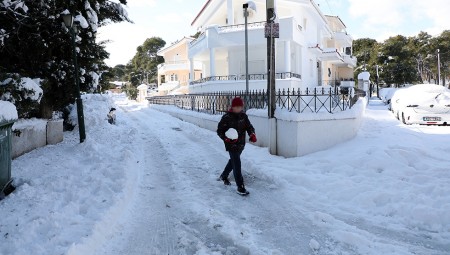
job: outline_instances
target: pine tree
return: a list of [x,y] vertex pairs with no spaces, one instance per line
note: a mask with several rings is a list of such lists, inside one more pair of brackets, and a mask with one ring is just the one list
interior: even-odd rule
[[[72,60],[71,39],[68,29],[64,26],[61,15],[66,9],[75,16],[79,26],[79,33],[77,37],[77,47],[80,72],[81,90],[89,92],[101,91],[104,85],[101,80],[102,73],[109,70],[103,61],[109,57],[104,42],[96,43],[96,36],[97,29],[112,22],[130,21],[123,7],[127,0],[122,0],[118,3],[107,0],[60,1],[56,0],[30,0],[14,1],[6,0],[0,3],[0,60],[0,78],[10,76],[40,78],[44,80],[42,87],[44,91],[44,96],[41,102],[40,113],[41,117],[48,117],[52,110],[60,110],[74,101],[75,86],[73,81],[74,71]],[[0,88],[0,94],[9,87],[13,86],[12,83]]]

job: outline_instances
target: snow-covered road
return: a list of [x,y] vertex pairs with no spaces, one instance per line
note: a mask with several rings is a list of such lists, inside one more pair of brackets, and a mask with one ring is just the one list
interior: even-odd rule
[[[64,189],[72,179],[66,180],[75,161],[67,165],[68,170],[57,190],[50,189],[46,201],[57,198],[59,191],[64,197],[62,201],[73,199],[71,207],[60,205],[51,207],[71,215],[70,208],[80,217],[65,224],[62,216],[35,217],[31,211],[19,215],[33,225],[30,232],[26,232],[26,223],[21,231],[14,230],[14,216],[7,216],[8,223],[0,222],[0,232],[14,233],[4,240],[13,244],[0,243],[0,254],[27,254],[26,251],[38,251],[32,254],[63,254],[66,249],[69,255],[87,254],[104,255],[127,254],[131,255],[152,254],[279,254],[294,255],[301,254],[446,255],[450,254],[450,156],[450,127],[403,126],[377,100],[369,106],[362,129],[355,139],[328,150],[299,158],[287,159],[269,155],[266,149],[249,145],[243,154],[243,167],[245,180],[251,194],[248,198],[236,195],[234,186],[228,188],[216,180],[228,159],[223,144],[213,133],[154,110],[151,106],[141,105],[116,97],[119,122],[117,127],[90,130],[92,135],[99,139],[98,144],[87,141],[92,153],[80,178],[83,185],[90,180],[98,182],[100,186],[81,187],[92,196],[66,195],[71,192]],[[15,160],[14,165],[21,170],[30,161],[39,170],[43,153],[58,152],[62,159],[52,161],[65,163],[73,149],[87,148],[71,145],[74,139],[61,145],[34,152]],[[30,210],[40,205],[31,203],[15,207],[13,198],[25,201],[34,185],[28,186],[25,176],[21,176],[24,183],[13,196],[0,204],[0,214],[23,208]],[[88,165],[116,155],[108,164],[95,163],[95,169]],[[85,177],[88,171],[100,172],[101,176]],[[53,167],[50,158],[43,166]],[[18,247],[22,247],[21,252],[13,252]],[[58,237],[56,229],[63,232]],[[25,242],[38,242],[31,245]]]
[[[367,119],[360,136],[355,140],[326,152],[297,159],[285,159],[268,155],[267,150],[249,146],[243,156],[247,185],[252,192],[249,198],[241,198],[234,193],[234,187],[226,187],[215,181],[227,160],[221,141],[212,132],[204,130],[149,108],[127,111],[134,125],[141,130],[142,171],[141,192],[132,212],[124,221],[123,232],[111,239],[103,254],[205,254],[448,254],[450,246],[446,238],[450,235],[428,229],[413,229],[415,224],[432,222],[429,226],[437,225],[442,220],[441,230],[449,230],[445,219],[434,218],[435,212],[420,213],[421,204],[417,210],[410,200],[412,196],[424,196],[439,214],[445,217],[444,210],[448,209],[449,195],[432,196],[433,190],[445,184],[443,180],[438,183],[440,173],[449,180],[449,174],[444,172],[450,163],[443,153],[437,155],[425,149],[418,150],[428,143],[438,151],[440,146],[449,146],[441,142],[434,144],[436,137],[431,134],[443,132],[440,138],[449,139],[447,127],[416,127],[406,128],[393,119],[383,106],[374,104],[368,111]],[[310,243],[320,243],[320,250],[312,250]],[[414,156],[415,152],[424,158],[421,164]],[[385,205],[393,206],[392,212],[382,210]],[[412,172],[416,180],[410,183],[408,172]],[[434,137],[431,141],[421,141],[429,136]],[[389,172],[386,177],[379,177],[385,171]],[[410,187],[420,181],[420,187]],[[429,191],[423,194],[417,194],[421,190]],[[400,210],[398,219],[394,210]],[[385,183],[384,187],[373,188]]]

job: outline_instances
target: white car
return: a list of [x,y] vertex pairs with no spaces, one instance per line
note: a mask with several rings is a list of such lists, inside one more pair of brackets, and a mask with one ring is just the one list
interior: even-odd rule
[[389,105],[392,98],[395,92],[400,89],[394,88],[382,88],[379,93],[380,98],[382,101],[384,103],[388,105]]
[[440,85],[426,84],[416,85],[405,89],[397,90],[391,100],[391,109],[395,116],[405,124],[442,125],[450,125],[450,90]]

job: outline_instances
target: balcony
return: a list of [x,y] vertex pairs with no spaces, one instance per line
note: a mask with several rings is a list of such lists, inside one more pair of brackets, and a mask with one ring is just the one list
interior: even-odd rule
[[[212,48],[225,48],[237,46],[243,46],[245,42],[244,37],[245,24],[235,24],[237,25],[219,26],[213,25],[206,28],[204,32],[196,39],[189,44],[189,56],[194,57],[203,53]],[[302,33],[298,28],[298,24],[293,17],[280,19],[280,36],[279,40],[282,41],[303,40],[301,35]],[[248,30],[249,34],[248,36],[250,45],[265,45],[267,41],[265,37],[265,22],[261,21],[261,22],[248,23]]]
[[[183,61],[168,61],[159,65],[158,66],[158,72],[160,73],[164,73],[169,71],[184,70],[190,70],[190,65],[189,61],[185,60]],[[202,68],[202,63],[197,61],[194,61],[194,70],[201,70]]]
[[[244,31],[245,27],[245,24],[239,24],[235,25],[231,25],[218,27],[217,29],[219,33],[224,33],[235,32]],[[260,29],[265,27],[266,22],[256,22],[252,23],[248,23],[248,28],[249,30],[254,29]]]
[[[194,81],[190,82],[190,85],[194,85],[201,84],[209,82],[222,81],[241,81],[246,80],[245,75],[245,74],[241,75],[237,75],[219,76],[206,77],[199,80]],[[288,79],[301,79],[301,75],[299,74],[294,73],[290,72],[285,72],[281,73],[276,73],[275,77],[279,80]],[[249,74],[248,76],[250,81],[256,81],[267,80],[269,75],[265,74]]]
[[343,57],[344,63],[352,67],[356,67],[357,65],[357,58],[353,56],[349,55],[343,55]]
[[343,57],[338,51],[336,48],[326,48],[322,50],[321,59],[323,61],[337,62],[340,63],[344,62]]
[[334,39],[342,44],[343,47],[352,47],[353,42],[353,38],[348,34],[345,32],[335,32],[334,35]]

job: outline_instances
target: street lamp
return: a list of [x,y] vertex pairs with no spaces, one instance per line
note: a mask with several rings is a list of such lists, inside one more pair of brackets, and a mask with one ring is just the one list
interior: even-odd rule
[[256,11],[256,4],[252,1],[250,1],[244,4],[243,4],[245,23],[245,60],[246,74],[245,72],[246,78],[246,92],[247,96],[249,92],[249,72],[248,53],[248,18],[249,14],[248,10],[249,8],[255,11]]
[[[440,67],[441,63],[440,65],[440,49],[437,49],[437,62],[438,60],[437,67],[438,73],[437,80],[437,84],[440,85],[440,80],[441,76]],[[445,84],[444,85],[445,87]]]
[[79,79],[79,69],[77,60],[76,43],[76,39],[77,29],[74,25],[74,17],[70,14],[66,13],[61,15],[65,25],[69,30],[71,34],[72,40],[73,59],[75,79],[76,95],[76,99],[78,119],[79,131],[80,139],[80,143],[84,142],[86,138],[85,127],[84,120],[83,105],[81,97]]

